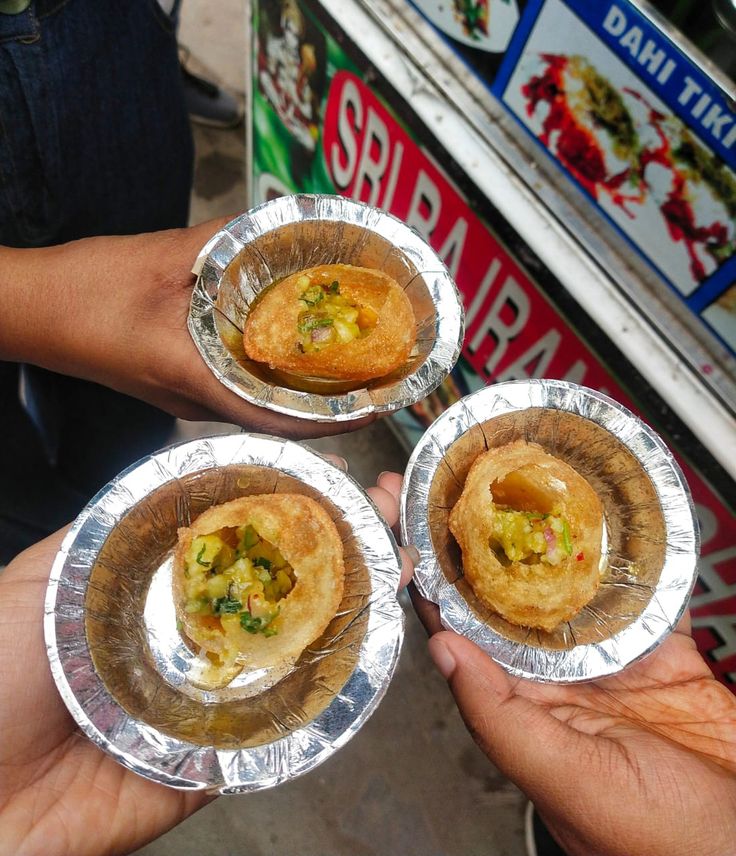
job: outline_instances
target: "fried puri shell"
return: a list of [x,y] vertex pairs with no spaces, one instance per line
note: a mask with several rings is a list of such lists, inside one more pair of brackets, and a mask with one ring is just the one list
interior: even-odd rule
[[[546,452],[537,444],[518,441],[487,451],[477,458],[470,469],[460,498],[450,514],[449,526],[462,551],[464,574],[479,600],[513,624],[550,631],[574,616],[592,599],[599,585],[602,533],[604,522],[602,505],[597,495],[585,479],[566,463]],[[500,547],[492,549],[491,514],[493,504],[521,511],[551,513],[553,509],[568,521],[573,553],[556,566],[541,562],[509,561]]]
[[[269,494],[242,497],[208,509],[188,528],[179,529],[173,569],[173,591],[177,617],[183,632],[198,650],[226,658],[226,648],[234,643],[237,649],[235,661],[218,668],[213,667],[199,672],[195,682],[201,686],[211,688],[227,685],[243,668],[251,670],[292,664],[307,646],[321,635],[335,615],[342,598],[344,583],[344,569],[342,543],[336,527],[327,512],[314,500],[298,494]],[[195,536],[214,533],[223,528],[236,527],[251,524],[261,537],[276,547],[294,571],[295,585],[279,602],[280,612],[270,625],[277,631],[275,635],[251,634],[238,626],[226,637],[218,617],[187,613],[184,607],[187,599],[184,590],[185,557]]]
[[[248,316],[244,331],[244,346],[246,354],[253,360],[267,364],[272,368],[307,377],[360,382],[381,377],[397,369],[407,361],[416,340],[416,322],[409,299],[395,280],[381,271],[344,264],[318,266],[297,272],[265,290]],[[305,308],[299,299],[305,288],[297,282],[304,274],[316,285],[339,282],[340,294],[356,305],[370,307],[379,315],[375,327],[367,336],[344,343],[335,343],[313,353],[302,353],[298,346],[298,316]]]

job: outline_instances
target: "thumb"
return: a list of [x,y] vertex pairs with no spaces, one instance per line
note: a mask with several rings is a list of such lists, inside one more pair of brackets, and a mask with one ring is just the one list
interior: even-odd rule
[[510,675],[472,642],[450,631],[442,631],[429,640],[430,653],[438,669],[447,680],[466,726],[483,751],[497,767],[527,793],[534,802],[563,804],[579,795],[580,766],[589,763],[593,747],[588,745],[589,737],[568,727],[550,712],[550,707],[519,694],[526,682]]

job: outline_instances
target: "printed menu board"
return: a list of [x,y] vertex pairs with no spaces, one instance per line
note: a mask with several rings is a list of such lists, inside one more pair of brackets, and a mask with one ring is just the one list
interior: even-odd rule
[[[468,4],[448,3],[454,27],[434,14],[434,3],[418,0],[413,3],[429,18],[548,157],[553,160],[658,274],[696,318],[736,355],[736,111],[727,93],[648,18],[627,1],[592,3],[582,0],[528,0],[511,35],[500,18],[505,0],[488,0],[483,20],[486,30],[493,31],[495,20],[502,38],[457,39],[456,32]],[[482,59],[495,51],[504,51],[490,64]]]

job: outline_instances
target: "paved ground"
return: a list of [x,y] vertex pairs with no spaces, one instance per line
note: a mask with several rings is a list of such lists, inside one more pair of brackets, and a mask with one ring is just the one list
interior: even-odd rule
[[[383,856],[414,854],[425,856],[519,856],[524,853],[522,832],[523,796],[485,759],[465,731],[444,681],[435,673],[426,651],[426,638],[407,601],[407,636],[397,674],[380,708],[352,741],[334,757],[309,775],[276,789],[252,795],[220,799],[171,832],[139,852],[140,856],[173,856],[291,854],[302,856]],[[184,0],[180,41],[191,49],[194,58],[235,91],[243,91],[245,59],[244,0]],[[192,223],[241,210],[245,205],[243,129],[225,132],[196,128],[198,157],[192,204]],[[352,435],[312,444],[321,449],[333,448],[349,460],[351,472],[367,487],[383,469],[402,469],[407,456],[386,426],[381,424]],[[229,430],[213,423],[190,423],[180,427],[180,438]]]

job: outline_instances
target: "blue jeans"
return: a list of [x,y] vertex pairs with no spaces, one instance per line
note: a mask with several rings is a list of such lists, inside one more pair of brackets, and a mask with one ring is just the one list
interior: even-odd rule
[[184,100],[173,24],[154,0],[35,0],[26,12],[12,16],[0,14],[0,243],[15,246],[47,246],[91,235],[136,233],[186,225],[192,173],[193,146]]
[[[0,245],[38,248],[92,235],[131,234],[180,226],[187,223],[193,163],[193,145],[183,94],[173,22],[154,0],[36,0],[20,15],[0,15]],[[86,382],[31,368],[24,379],[32,407],[22,408],[18,398],[18,366],[0,364],[0,564],[20,549],[71,519],[97,489],[128,464],[162,444],[171,430],[172,418],[137,401]],[[116,288],[115,282],[101,282],[99,288]]]

